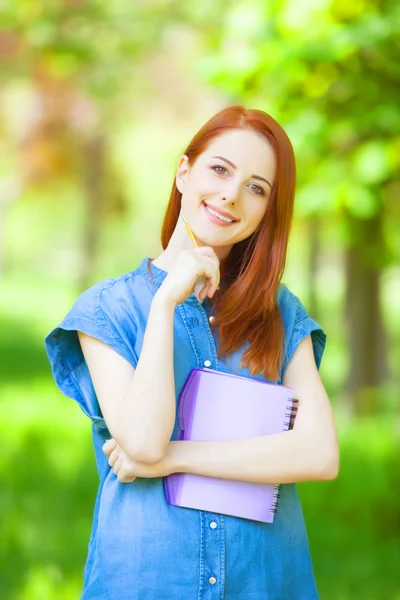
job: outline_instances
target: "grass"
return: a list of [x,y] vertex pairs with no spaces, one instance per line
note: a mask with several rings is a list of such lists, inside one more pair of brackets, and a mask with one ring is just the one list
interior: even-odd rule
[[[98,479],[94,459],[89,422],[74,403],[59,393],[52,379],[43,343],[44,334],[63,317],[73,299],[73,294],[61,286],[39,285],[29,288],[30,302],[21,299],[21,288],[14,282],[5,288],[0,300],[0,324],[2,331],[0,346],[1,383],[0,392],[0,509],[2,517],[0,540],[0,597],[9,600],[74,600],[79,597]],[[299,486],[317,582],[322,600],[400,600],[399,569],[400,557],[400,423],[394,412],[357,419],[341,416],[338,403],[335,407],[341,442],[341,468],[339,477],[333,482],[306,483]],[[330,370],[328,357],[324,370]],[[396,407],[395,396],[389,404]]]

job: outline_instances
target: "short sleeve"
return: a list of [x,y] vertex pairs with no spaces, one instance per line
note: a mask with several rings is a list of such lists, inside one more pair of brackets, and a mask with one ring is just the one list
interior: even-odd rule
[[326,344],[327,337],[325,332],[319,324],[313,319],[309,315],[299,298],[286,289],[285,299],[282,303],[283,309],[281,308],[285,329],[285,347],[282,371],[282,377],[285,370],[292,358],[301,341],[310,335],[311,337],[316,365],[319,371]]
[[92,421],[95,426],[102,434],[107,435],[108,431],[98,403],[88,367],[81,349],[77,332],[80,331],[105,343],[128,361],[132,366],[136,367],[137,361],[133,345],[134,333],[132,326],[128,335],[121,327],[118,317],[118,311],[113,311],[112,295],[109,293],[110,287],[105,288],[103,284],[97,284],[80,295],[71,309],[60,323],[45,338],[45,346],[55,382],[62,393],[77,401],[82,410]]

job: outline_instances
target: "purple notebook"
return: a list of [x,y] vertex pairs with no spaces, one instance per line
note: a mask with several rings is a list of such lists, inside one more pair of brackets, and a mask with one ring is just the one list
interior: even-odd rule
[[[204,441],[231,440],[268,435],[285,431],[292,427],[298,402],[293,397],[293,390],[284,386],[208,369],[193,368],[184,385],[178,400],[178,415],[180,431],[180,440]],[[164,488],[166,500],[169,504],[240,517],[269,523],[273,522],[279,495],[279,484],[262,484],[222,479],[186,473],[174,473],[164,478]]]

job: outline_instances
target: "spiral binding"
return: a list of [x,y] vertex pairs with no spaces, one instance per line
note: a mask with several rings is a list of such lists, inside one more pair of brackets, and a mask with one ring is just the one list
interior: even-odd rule
[[[298,409],[299,400],[295,398],[290,399],[290,404],[287,408],[287,412],[285,413],[284,430],[285,431],[293,429],[294,424]],[[273,499],[271,505],[270,513],[274,514],[278,511],[280,494],[281,492],[280,488],[280,484],[275,484],[274,486]]]
[[295,419],[297,414],[299,401],[299,400],[295,398],[291,399],[291,405],[287,407],[287,411],[285,414],[285,419],[284,424],[285,428],[284,431],[290,430],[293,429]]
[[274,486],[273,499],[271,505],[270,513],[275,514],[279,505],[278,501],[280,497],[280,484],[275,484]]

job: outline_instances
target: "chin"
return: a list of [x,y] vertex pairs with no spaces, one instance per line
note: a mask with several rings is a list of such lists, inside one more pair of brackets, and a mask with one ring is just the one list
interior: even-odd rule
[[196,236],[201,246],[208,246],[213,248],[214,250],[221,249],[225,248],[230,250],[233,246],[235,242],[230,242],[229,240],[221,241],[215,239],[215,238],[211,239],[211,238],[206,236],[202,237]]

